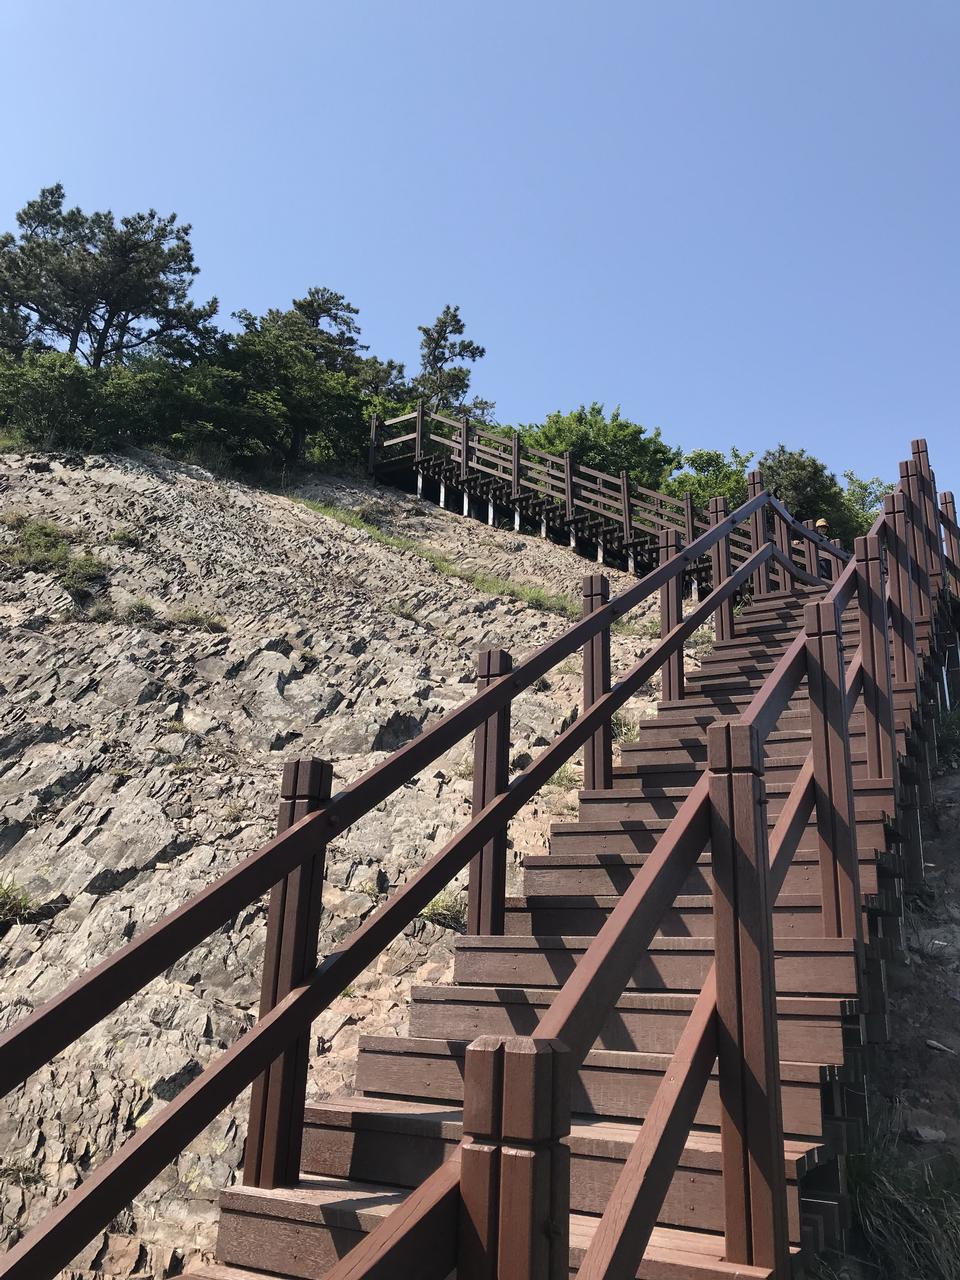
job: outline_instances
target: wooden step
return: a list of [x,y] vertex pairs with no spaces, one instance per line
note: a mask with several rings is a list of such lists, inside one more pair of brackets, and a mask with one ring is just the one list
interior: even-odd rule
[[[623,786],[599,790],[580,790],[579,795],[579,810],[582,820],[588,823],[599,821],[641,821],[664,819],[673,820],[689,793],[688,787],[655,787],[647,785],[638,787]],[[854,779],[854,803],[855,815],[869,824],[884,816],[892,816],[895,806],[892,780],[861,779]],[[768,819],[775,820],[789,797],[793,783],[791,779],[769,778],[766,789]]]
[[[454,983],[466,986],[527,987],[549,988],[563,986],[594,939],[590,937],[540,937],[468,936],[457,938],[454,955]],[[782,995],[803,995],[857,997],[859,991],[858,970],[863,962],[862,950],[850,939],[782,939],[777,942],[775,961],[777,991]],[[656,939],[638,956],[625,990],[646,992],[699,992],[715,959],[712,936]]]
[[[217,1250],[220,1261],[246,1268],[269,1265],[269,1275],[287,1280],[316,1280],[410,1194],[408,1189],[383,1183],[357,1183],[339,1179],[304,1176],[296,1188],[268,1191],[239,1187],[224,1192],[221,1201],[221,1224]],[[718,1233],[655,1227],[644,1257],[635,1274],[641,1280],[771,1280],[767,1269],[723,1262],[723,1237]],[[579,1266],[599,1218],[577,1213],[571,1216],[571,1275]],[[229,1266],[224,1276],[214,1272],[214,1280],[233,1280],[239,1274]],[[418,1280],[417,1274],[409,1274],[396,1280]]]
[[[482,1034],[531,1035],[556,994],[556,989],[527,987],[497,989],[439,984],[411,989],[409,1033],[417,1037],[448,1037],[471,1040]],[[810,1061],[843,1064],[847,1052],[861,1048],[863,1040],[859,1000],[849,998],[777,997],[780,1056],[784,1061]],[[601,1031],[595,1046],[605,1049],[662,1053],[673,1052],[695,1002],[694,994],[623,992]]]
[[[350,1097],[309,1104],[306,1109],[302,1162],[304,1173],[363,1182],[371,1180],[409,1188],[418,1185],[453,1153],[462,1135],[460,1110],[418,1102],[364,1097]],[[570,1207],[573,1212],[602,1214],[624,1163],[643,1126],[638,1122],[573,1115],[566,1143],[570,1152]],[[661,1225],[723,1230],[723,1212],[720,1137],[716,1130],[694,1130],[689,1134],[657,1221]],[[801,1206],[800,1181],[823,1161],[827,1156],[821,1144],[786,1139],[784,1153],[791,1239],[799,1243]]]
[[[526,897],[510,897],[506,899],[505,934],[525,936],[558,935],[596,935],[620,900],[620,895],[538,895]],[[820,894],[781,894],[772,908],[774,938],[822,936]],[[681,895],[663,917],[656,937],[713,936],[712,899],[710,895]],[[868,912],[899,919],[902,913],[901,903],[894,894],[880,892],[867,905]]]
[[[637,852],[622,854],[552,853],[529,856],[523,862],[523,891],[526,896],[559,895],[618,895],[624,892],[649,855]],[[899,854],[866,849],[858,855],[861,892],[868,895],[884,892],[899,892],[895,882],[903,876],[903,861]],[[787,870],[782,889],[783,894],[821,894],[820,860],[815,849],[810,848],[797,852]],[[713,890],[710,852],[703,852],[680,891],[683,896],[699,896],[711,894]]]
[[[355,1086],[360,1093],[454,1104],[462,1104],[465,1039],[361,1035]],[[614,1118],[643,1119],[663,1076],[673,1060],[669,1054],[595,1049],[589,1052],[574,1081],[571,1104],[574,1111]],[[848,1147],[848,1091],[859,1081],[849,1069],[832,1063],[781,1063],[782,1098],[785,1133],[828,1142],[837,1150]],[[717,1074],[715,1068],[694,1122],[702,1126],[719,1126],[720,1108]]]

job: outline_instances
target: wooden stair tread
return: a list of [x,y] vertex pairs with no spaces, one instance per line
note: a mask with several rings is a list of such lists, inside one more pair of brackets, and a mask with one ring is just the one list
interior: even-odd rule
[[[343,1128],[387,1129],[460,1141],[462,1109],[412,1100],[372,1098],[362,1094],[307,1103],[304,1114],[308,1123]],[[573,1151],[589,1151],[614,1158],[625,1158],[642,1130],[642,1121],[616,1120],[601,1116],[574,1114],[571,1118],[569,1144]],[[680,1167],[721,1169],[721,1143],[719,1131],[692,1128],[687,1137],[679,1163]],[[826,1159],[823,1143],[786,1138],[783,1143],[788,1178],[801,1177]]]
[[[525,950],[533,952],[545,949],[586,949],[594,940],[594,935],[539,935],[532,937],[521,935],[462,935],[453,941],[455,950],[483,949],[488,950]],[[779,938],[774,940],[775,948],[786,953],[813,951],[834,954],[855,954],[858,945],[855,939],[814,936],[808,938]],[[712,935],[699,935],[694,937],[655,937],[648,945],[647,950],[654,952],[713,951]]]
[[[722,1235],[676,1228],[654,1227],[644,1257],[644,1274],[664,1280],[706,1280],[709,1276],[720,1280],[771,1280],[772,1274],[769,1268],[727,1263],[723,1258],[724,1244]],[[589,1215],[576,1213],[570,1215],[570,1235],[571,1267],[579,1265],[587,1248],[592,1240],[601,1219]]]

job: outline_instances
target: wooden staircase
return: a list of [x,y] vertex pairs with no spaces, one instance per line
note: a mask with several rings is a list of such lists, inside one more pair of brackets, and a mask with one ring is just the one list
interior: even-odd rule
[[[479,1035],[530,1034],[706,766],[706,726],[738,714],[776,664],[801,626],[803,606],[826,593],[825,587],[769,597],[742,611],[736,640],[716,646],[687,684],[683,701],[663,704],[635,741],[623,744],[612,789],[580,792],[580,821],[554,825],[549,855],[524,859],[523,897],[507,900],[505,936],[463,936],[457,943],[452,984],[413,989],[407,1037],[366,1036],[360,1040],[355,1095],[308,1104],[305,1115],[301,1181],[297,1186],[273,1191],[236,1187],[222,1194],[217,1267],[192,1273],[200,1280],[237,1280],[261,1273],[305,1280],[324,1274],[393,1206],[455,1151],[462,1137],[463,1065],[466,1046]],[[857,792],[857,837],[868,941],[822,937],[816,818],[810,820],[773,910],[778,1023],[790,1242],[797,1251],[841,1248],[849,1214],[840,1155],[856,1148],[861,1136],[868,1047],[884,1037],[884,959],[891,953],[883,928],[899,921],[902,873],[891,795]],[[706,850],[646,953],[639,955],[629,983],[577,1077],[569,1139],[571,1166],[571,1274],[613,1188],[713,960],[711,858]],[[700,1105],[645,1258],[635,1273],[650,1280],[767,1275],[767,1270],[725,1264],[718,1091],[715,1073]],[[806,687],[801,687],[767,746],[770,830],[811,746]],[[851,645],[857,641],[856,606],[844,618]],[[852,718],[853,760],[860,766],[855,713]],[[909,711],[901,716],[900,749],[905,750]],[[864,967],[871,973],[865,993],[857,972]]]
[[[851,557],[799,522],[751,475],[748,500],[732,515],[714,498],[703,531],[682,549],[675,530],[660,531],[660,565],[610,602],[605,578],[585,578],[582,620],[517,665],[500,649],[481,652],[477,693],[382,763],[331,796],[331,762],[295,760],[285,766],[278,835],[0,1036],[0,1093],[8,1092],[269,889],[271,893],[259,1020],[0,1259],[0,1280],[50,1280],[251,1083],[253,1087],[242,1184],[223,1191],[216,1261],[190,1273],[194,1280],[567,1280],[788,1279],[824,1248],[843,1249],[851,1219],[842,1157],[863,1142],[867,1081],[887,1034],[885,964],[901,945],[903,892],[924,879],[919,807],[927,797],[937,718],[948,703],[946,669],[960,629],[960,533],[952,494],[938,496],[924,442],[916,441],[897,488]],[[327,956],[316,954],[326,845],[471,734],[474,740],[473,818]],[[457,940],[452,983],[412,990],[407,1036],[361,1038],[353,1097],[307,1100],[311,1023],[468,866],[471,933]],[[583,711],[514,778],[508,775],[512,699],[578,651],[583,657]],[[504,897],[507,824],[578,750],[585,761],[578,821],[553,826],[549,853],[523,860],[523,897]],[[662,640],[629,671],[610,681],[611,626],[659,590]],[[664,695],[657,712],[613,758],[613,716],[660,670]],[[696,674],[683,676],[683,641],[712,616],[718,639]],[[709,580],[711,594],[683,610],[682,583]],[[420,456],[423,413],[409,438]]]

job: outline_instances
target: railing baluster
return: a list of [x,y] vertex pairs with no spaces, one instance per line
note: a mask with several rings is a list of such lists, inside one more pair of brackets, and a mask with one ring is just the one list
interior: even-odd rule
[[892,680],[882,547],[880,538],[875,534],[855,539],[855,556],[857,561],[860,640],[863,664],[863,700],[865,720],[867,776],[873,779],[889,779],[893,788],[896,780],[897,759],[892,690]]
[[[244,1166],[244,1183],[249,1186],[271,1188],[296,1185],[300,1174],[300,1159],[310,1036],[309,1031],[291,1045],[253,1085]],[[326,849],[320,845],[315,856],[275,886],[270,895],[259,1016],[264,1017],[315,969]],[[284,765],[278,826],[279,834],[319,807],[331,796],[332,765],[319,759],[298,759]]]
[[[507,832],[506,825],[470,862],[468,894],[468,933],[476,935],[503,935]],[[507,789],[509,777],[510,725],[511,704],[509,703],[478,727],[474,736],[473,815],[478,814],[492,800]],[[478,654],[478,692],[513,669],[511,655],[503,649],[487,649]]]
[[377,414],[372,414],[370,422],[370,432],[368,454],[368,474],[372,476],[375,472],[376,466],[376,457],[378,440],[379,418]]
[[[682,571],[678,567],[678,572],[661,587],[660,596],[661,624],[661,637],[665,637],[682,619]],[[681,700],[684,695],[683,666],[683,650],[682,645],[665,662],[662,668],[662,700],[667,701]],[[659,537],[659,554],[661,566],[678,556],[680,551],[679,535],[676,530],[662,527]]]
[[827,937],[849,937],[863,939],[852,778],[847,718],[841,620],[834,603],[816,602],[804,607],[808,681],[820,867],[823,935]]
[[[583,651],[583,706],[586,711],[601,696],[610,690],[611,674],[610,629],[607,627],[585,644]],[[584,747],[584,790],[610,789],[612,785],[612,725],[608,720],[593,736]],[[609,580],[603,575],[585,575],[582,582],[583,617],[593,613],[609,602]]]
[[[750,518],[749,525],[751,553],[755,554],[767,539],[767,508],[760,508]],[[768,565],[762,565],[754,576],[753,585],[754,597],[770,594],[770,574]],[[762,473],[758,470],[753,470],[747,476],[748,500],[752,499],[761,493],[764,487]]]
[[[730,576],[732,569],[731,561],[730,540],[728,535],[719,540],[710,550],[713,589],[715,590]],[[721,603],[715,615],[716,640],[731,640],[734,635],[734,605],[731,597]],[[728,506],[726,498],[721,496],[710,499],[708,511],[708,519],[711,526],[716,526],[728,517]]]
[[707,737],[709,790],[711,809],[711,859],[714,888],[714,941],[717,977],[717,1028],[725,1221],[725,1254],[727,1262],[769,1267],[778,1280],[785,1280],[790,1275],[771,911],[768,890],[767,815],[761,739],[755,726],[734,723],[710,725]]

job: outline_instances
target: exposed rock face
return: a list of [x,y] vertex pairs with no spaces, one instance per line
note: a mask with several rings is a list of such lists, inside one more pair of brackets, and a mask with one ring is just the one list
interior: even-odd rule
[[[413,553],[398,551],[291,500],[150,457],[32,460],[8,455],[0,461],[1,509],[57,521],[109,567],[107,596],[117,611],[144,599],[162,615],[188,604],[223,618],[225,632],[88,619],[52,577],[4,570],[0,588],[0,873],[30,894],[30,914],[0,937],[0,1025],[9,1025],[258,847],[273,834],[281,763],[292,754],[332,759],[336,785],[355,778],[472,692],[477,648],[502,645],[518,659],[568,626],[564,618],[446,577]],[[252,1023],[258,999],[265,911],[258,902],[26,1083],[0,1110],[0,1225],[8,1242],[21,1234]],[[469,817],[471,744],[464,743],[332,845],[328,852],[321,951],[343,936]],[[240,1165],[246,1121],[245,1096],[193,1143],[73,1265],[71,1277],[176,1275],[191,1255],[212,1245],[218,1195]],[[382,488],[312,480],[303,491],[326,502],[362,507],[380,526],[430,544],[463,565],[576,596],[588,563],[564,549],[437,511]],[[449,931],[420,918],[314,1026],[313,1092],[325,1096],[350,1081],[359,1031],[400,1032],[409,984],[443,980],[449,968]],[[581,689],[576,656],[559,673],[515,701],[513,741],[518,766],[574,716]],[[575,803],[575,788],[550,787],[512,826],[514,854],[542,849],[549,821]],[[623,669],[653,642],[639,635],[615,637],[614,669]]]

